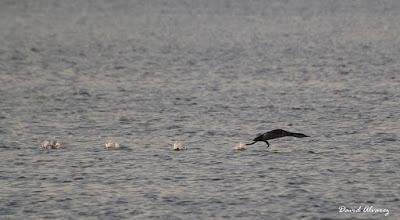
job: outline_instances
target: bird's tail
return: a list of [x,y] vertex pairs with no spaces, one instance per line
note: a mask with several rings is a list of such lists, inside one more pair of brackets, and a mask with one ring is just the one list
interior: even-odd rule
[[306,135],[301,133],[291,133],[291,136],[299,138],[310,137]]
[[244,144],[247,145],[252,145],[256,143],[258,141],[253,141],[255,142]]

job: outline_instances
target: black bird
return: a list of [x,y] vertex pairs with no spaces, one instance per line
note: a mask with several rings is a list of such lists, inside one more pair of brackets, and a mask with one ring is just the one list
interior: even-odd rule
[[287,136],[291,136],[299,138],[310,137],[306,135],[301,133],[294,133],[286,131],[282,129],[274,129],[276,130],[272,130],[260,135],[254,139],[252,143],[245,144],[247,145],[251,145],[254,144],[259,141],[262,141],[266,143],[267,144],[267,148],[270,146],[267,140],[279,138]]

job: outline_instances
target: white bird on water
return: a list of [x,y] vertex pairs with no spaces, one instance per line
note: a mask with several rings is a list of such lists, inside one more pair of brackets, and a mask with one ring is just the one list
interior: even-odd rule
[[58,140],[54,139],[48,139],[50,140],[46,140],[41,144],[41,148],[46,149],[59,149],[61,146],[60,142]]
[[115,141],[111,140],[107,140],[105,144],[105,147],[107,150],[112,149],[119,149],[120,147],[119,143]]
[[234,149],[238,151],[242,151],[247,149],[246,145],[244,143],[240,142],[240,143],[236,145]]
[[174,143],[173,150],[178,151],[185,150],[187,149],[187,145],[186,147],[183,143],[177,141]]

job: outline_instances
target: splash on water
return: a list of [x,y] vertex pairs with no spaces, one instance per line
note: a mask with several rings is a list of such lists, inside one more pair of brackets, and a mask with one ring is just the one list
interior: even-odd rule
[[46,140],[42,142],[41,147],[41,148],[46,149],[59,149],[61,146],[60,142],[56,139],[48,139],[50,140]]

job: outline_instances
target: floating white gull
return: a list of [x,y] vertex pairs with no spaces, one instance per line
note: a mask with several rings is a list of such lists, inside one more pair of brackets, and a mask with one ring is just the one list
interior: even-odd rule
[[187,149],[187,145],[186,147],[183,143],[176,141],[174,144],[173,149],[176,151],[186,150]]

